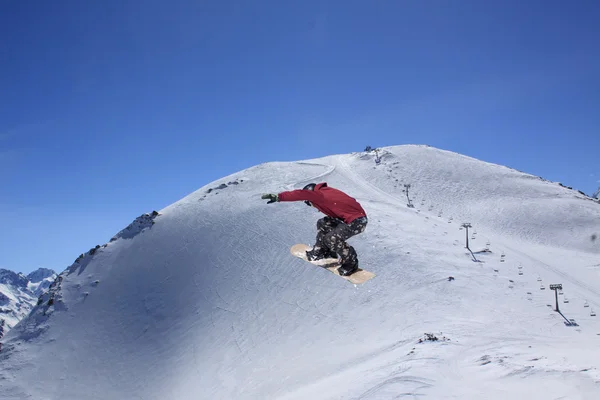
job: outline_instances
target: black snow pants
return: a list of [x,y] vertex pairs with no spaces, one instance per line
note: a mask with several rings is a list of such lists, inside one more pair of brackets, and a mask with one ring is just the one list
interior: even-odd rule
[[316,242],[314,247],[326,248],[336,253],[340,258],[341,264],[358,265],[358,260],[356,252],[354,248],[346,243],[349,238],[361,233],[365,230],[368,221],[366,216],[356,219],[349,224],[347,224],[340,220],[327,216],[318,220],[317,225],[318,232],[316,238]]

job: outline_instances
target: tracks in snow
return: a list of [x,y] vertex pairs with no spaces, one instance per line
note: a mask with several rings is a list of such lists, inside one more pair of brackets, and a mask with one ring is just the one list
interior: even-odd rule
[[[381,201],[396,205],[406,206],[406,202],[386,192],[369,182],[354,171],[343,157],[339,157],[339,167],[342,172],[358,186],[370,193],[374,193],[379,197]],[[595,307],[600,308],[600,290],[597,289],[573,276],[566,273],[557,268],[547,264],[523,252],[509,246],[504,245],[508,250],[530,260],[545,269],[556,274],[572,284],[578,287],[592,296],[587,296],[587,298],[594,297],[597,301],[590,301]]]
[[328,168],[325,172],[293,183],[286,186],[286,190],[292,190],[296,187],[305,185],[314,181],[320,180],[322,178],[331,174],[336,170],[336,166],[327,164],[315,163],[303,162],[299,162],[296,164],[303,165],[320,166]]
[[376,186],[372,184],[352,170],[352,169],[344,159],[341,156],[339,159],[339,166],[341,170],[345,172],[348,177],[356,184],[364,189],[368,192],[371,193],[375,192],[380,198],[386,202],[392,203],[396,205],[400,205],[405,206],[406,202],[384,191]]

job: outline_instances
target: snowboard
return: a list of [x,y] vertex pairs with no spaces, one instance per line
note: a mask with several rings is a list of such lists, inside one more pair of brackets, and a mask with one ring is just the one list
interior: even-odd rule
[[312,264],[323,268],[344,279],[354,284],[361,284],[371,279],[376,276],[374,273],[359,268],[356,272],[348,276],[340,276],[337,269],[340,265],[339,261],[333,258],[329,258],[313,261],[309,261],[306,257],[306,251],[313,248],[305,244],[294,244],[290,250],[291,254]]

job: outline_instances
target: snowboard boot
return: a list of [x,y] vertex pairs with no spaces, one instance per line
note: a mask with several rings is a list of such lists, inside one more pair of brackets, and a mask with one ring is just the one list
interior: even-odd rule
[[340,266],[337,270],[341,277],[342,276],[348,276],[354,273],[358,270],[358,264],[354,264],[346,263]]
[[336,253],[328,249],[320,247],[316,247],[311,250],[305,252],[308,260],[310,261],[314,261],[323,259],[328,258],[333,258],[337,259],[338,257]]

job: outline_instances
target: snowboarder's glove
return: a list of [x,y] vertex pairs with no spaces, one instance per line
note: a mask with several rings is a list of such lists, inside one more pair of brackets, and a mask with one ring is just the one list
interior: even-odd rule
[[268,204],[279,201],[279,198],[277,194],[265,194],[260,198],[264,199],[268,199],[270,200],[266,203]]

